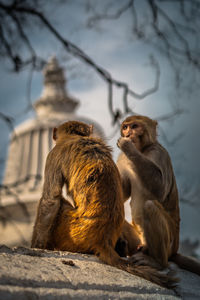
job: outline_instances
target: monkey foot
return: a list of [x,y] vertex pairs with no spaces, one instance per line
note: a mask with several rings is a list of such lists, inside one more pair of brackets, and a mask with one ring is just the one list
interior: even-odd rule
[[146,245],[141,245],[143,244],[139,245],[138,244],[136,254],[138,252],[142,252],[144,254],[148,254],[148,250]]
[[143,250],[139,251],[130,257],[129,261],[135,265],[142,266],[148,266],[158,269],[156,270],[161,270],[163,269],[161,265],[155,261],[155,259],[146,254],[145,254],[141,251]]

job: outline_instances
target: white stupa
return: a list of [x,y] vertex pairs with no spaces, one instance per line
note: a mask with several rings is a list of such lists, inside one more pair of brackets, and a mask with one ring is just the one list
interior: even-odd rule
[[103,131],[99,125],[92,120],[76,115],[75,111],[79,104],[78,101],[69,96],[65,86],[66,82],[63,70],[59,65],[56,58],[52,57],[47,64],[43,71],[44,77],[44,87],[41,96],[34,104],[36,115],[35,119],[28,120],[16,127],[11,139],[3,184],[8,188],[1,190],[1,210],[0,215],[6,222],[0,222],[0,244],[5,243],[8,245],[14,245],[25,244],[29,242],[32,232],[32,227],[35,216],[37,203],[41,195],[42,189],[44,169],[47,155],[54,145],[52,137],[52,132],[53,128],[68,120],[77,120],[94,125],[94,133],[99,136],[104,137]]

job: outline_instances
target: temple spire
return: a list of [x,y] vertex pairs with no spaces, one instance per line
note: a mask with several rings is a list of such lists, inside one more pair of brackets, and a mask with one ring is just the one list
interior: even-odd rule
[[104,138],[104,133],[101,127],[93,120],[80,116],[76,115],[75,110],[79,102],[68,95],[66,89],[66,81],[63,70],[59,65],[56,58],[52,57],[47,64],[43,71],[44,77],[44,86],[40,97],[35,104],[36,114],[33,119],[29,119],[17,126],[11,138],[3,183],[6,187],[1,190],[1,206],[4,207],[3,212],[4,216],[8,216],[8,219],[0,219],[0,244],[5,243],[11,246],[22,245],[27,241],[29,245],[31,237],[33,224],[31,223],[35,217],[37,203],[41,196],[44,177],[45,162],[48,154],[54,146],[53,139],[53,128],[58,126],[63,123],[70,120],[76,120],[94,125],[94,135]]
[[73,113],[79,104],[78,101],[70,97],[68,94],[65,86],[66,82],[65,76],[63,70],[60,66],[55,56],[50,58],[47,64],[43,70],[44,78],[44,87],[40,98],[36,102],[34,106],[38,117],[45,117],[58,112]]

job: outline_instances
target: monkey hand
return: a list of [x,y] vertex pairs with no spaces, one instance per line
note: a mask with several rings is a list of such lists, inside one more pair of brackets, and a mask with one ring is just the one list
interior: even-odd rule
[[47,245],[47,238],[41,234],[35,233],[35,235],[33,239],[32,240],[31,248],[45,249]]
[[134,144],[131,140],[130,138],[125,137],[121,137],[118,139],[117,146],[124,152],[128,151],[126,150],[130,151],[128,150],[133,151],[135,149],[136,149]]
[[45,246],[43,242],[38,240],[36,240],[32,242],[31,247],[32,248],[45,249]]

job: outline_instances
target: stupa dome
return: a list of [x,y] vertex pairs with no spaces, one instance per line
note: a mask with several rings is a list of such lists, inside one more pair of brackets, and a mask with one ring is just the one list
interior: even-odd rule
[[[42,190],[44,169],[47,155],[54,145],[52,137],[53,128],[69,120],[78,120],[94,126],[94,135],[104,138],[104,134],[102,128],[96,122],[85,117],[82,117],[75,113],[79,105],[79,101],[68,95],[66,87],[66,81],[63,69],[60,67],[56,58],[52,56],[43,71],[44,77],[44,86],[40,98],[34,103],[35,113],[35,118],[27,120],[15,128],[15,130],[11,137],[3,184],[6,188],[1,191],[1,204],[10,215],[14,210],[14,218],[20,228],[23,227],[29,228],[22,223],[25,222],[30,225],[35,216],[37,202],[41,196]],[[0,243],[6,242],[2,238],[2,234],[7,235],[5,228],[0,236]],[[33,232],[29,230],[29,235]]]

